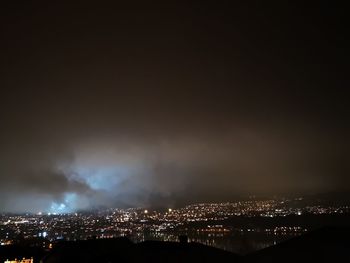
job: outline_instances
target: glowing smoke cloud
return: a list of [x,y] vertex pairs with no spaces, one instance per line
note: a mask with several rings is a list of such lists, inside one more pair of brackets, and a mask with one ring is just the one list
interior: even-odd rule
[[101,190],[110,191],[116,188],[124,178],[130,174],[130,170],[124,167],[116,166],[112,166],[108,167],[78,167],[73,174],[72,178],[76,180],[85,182],[91,189],[97,190]]
[[125,154],[121,155],[114,152],[107,152],[103,150],[80,151],[76,154],[77,158],[70,164],[60,164],[58,170],[65,175],[70,182],[78,182],[79,184],[86,185],[86,189],[84,191],[65,193],[64,198],[59,201],[52,202],[50,209],[50,213],[64,213],[73,212],[77,210],[94,207],[114,205],[120,203],[124,203],[133,204],[139,190],[147,185],[143,182],[141,187],[138,178],[147,176],[150,172],[142,160]]
[[82,195],[81,197],[79,196],[75,193],[68,193],[64,194],[64,200],[61,202],[52,202],[51,206],[49,210],[50,213],[57,214],[69,213],[74,212],[77,208],[78,207],[84,206],[82,202],[80,201],[84,200],[84,197]]

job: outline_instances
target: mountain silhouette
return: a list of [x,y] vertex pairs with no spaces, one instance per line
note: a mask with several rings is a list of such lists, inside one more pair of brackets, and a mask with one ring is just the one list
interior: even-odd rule
[[24,257],[28,258],[33,257],[35,262],[49,263],[92,262],[108,263],[123,262],[127,263],[138,262],[152,262],[156,263],[161,262],[230,262],[234,263],[239,262],[245,263],[304,262],[350,262],[350,228],[346,227],[323,227],[300,236],[244,256],[201,244],[193,242],[188,243],[186,237],[182,236],[180,242],[146,241],[138,243],[134,243],[125,237],[110,239],[96,239],[76,241],[64,241],[56,244],[52,250],[43,257],[44,251],[37,248],[28,248],[17,246],[4,246],[0,247],[0,262],[4,262],[7,259],[11,259]]

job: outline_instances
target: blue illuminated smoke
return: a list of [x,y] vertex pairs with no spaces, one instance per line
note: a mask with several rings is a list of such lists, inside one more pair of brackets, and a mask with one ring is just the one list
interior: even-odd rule
[[48,212],[54,214],[61,214],[74,212],[79,205],[80,205],[81,201],[78,200],[82,197],[80,197],[75,193],[65,193],[64,195],[64,199],[59,202],[52,202],[50,208]]
[[87,187],[82,189],[74,189],[70,192],[66,192],[63,197],[52,202],[49,209],[49,213],[61,214],[66,213],[71,213],[83,209],[88,209],[92,207],[111,205],[123,198],[134,191],[137,191],[137,187],[130,188],[130,184],[126,183],[132,178],[133,186],[139,182],[134,176],[139,175],[140,168],[136,165],[127,165],[115,164],[111,165],[99,164],[82,164],[80,163],[65,169],[61,169],[70,182],[77,182]]
[[126,178],[130,172],[130,169],[123,167],[115,166],[111,167],[85,168],[80,167],[76,169],[75,174],[75,179],[82,181],[88,185],[91,189],[96,190],[101,190],[110,191],[116,188],[124,178]]

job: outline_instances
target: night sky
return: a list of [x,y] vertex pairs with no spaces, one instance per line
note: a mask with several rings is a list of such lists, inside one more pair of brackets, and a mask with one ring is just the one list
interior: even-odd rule
[[34,4],[30,1],[9,1],[1,4],[0,117],[0,211],[21,212],[67,212],[98,207],[173,206],[202,201],[229,201],[244,195],[305,194],[349,190],[349,141],[350,105],[346,91],[349,87],[349,45],[348,10],[336,1],[279,1],[270,5],[263,1],[141,1],[123,5],[108,5],[102,2],[73,4],[50,1]]

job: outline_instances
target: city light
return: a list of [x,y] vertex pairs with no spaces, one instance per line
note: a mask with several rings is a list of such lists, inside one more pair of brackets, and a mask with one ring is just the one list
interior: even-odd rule
[[[171,234],[176,236],[181,233],[187,233],[191,231],[218,235],[237,232],[262,232],[273,235],[296,234],[304,233],[308,229],[295,225],[290,226],[258,227],[237,227],[233,225],[225,225],[221,223],[234,218],[241,217],[247,219],[257,217],[273,219],[296,215],[300,216],[305,215],[341,214],[350,212],[350,206],[328,206],[312,205],[296,206],[296,200],[280,199],[258,200],[248,200],[235,202],[213,203],[203,203],[193,204],[178,208],[169,208],[164,212],[155,210],[151,212],[147,209],[137,208],[120,209],[114,208],[85,213],[74,213],[28,214],[18,215],[4,214],[0,215],[1,237],[1,245],[6,245],[14,242],[14,237],[6,233],[23,233],[24,239],[41,238],[48,241],[45,246],[49,248],[49,244],[58,240],[84,240],[92,237],[107,238],[127,235],[136,237],[142,235],[146,231],[153,235],[166,234]],[[197,226],[198,222],[205,223]]]

